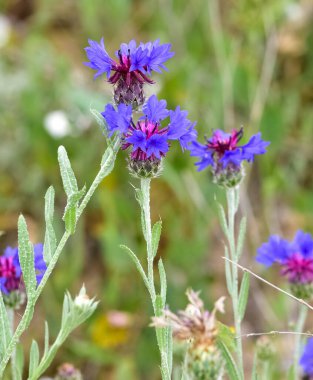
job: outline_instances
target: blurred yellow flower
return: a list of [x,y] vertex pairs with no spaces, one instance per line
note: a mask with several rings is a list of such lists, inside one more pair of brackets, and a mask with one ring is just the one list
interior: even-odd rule
[[91,336],[93,341],[99,346],[103,348],[114,348],[124,344],[129,340],[131,333],[130,329],[132,324],[132,318],[130,314],[123,312],[113,310],[99,316],[94,322],[91,328]]

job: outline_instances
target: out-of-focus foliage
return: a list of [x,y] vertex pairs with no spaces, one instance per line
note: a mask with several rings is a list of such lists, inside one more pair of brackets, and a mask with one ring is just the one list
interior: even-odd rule
[[[242,194],[242,212],[248,216],[248,241],[243,254],[243,263],[259,271],[254,262],[255,249],[271,233],[293,234],[299,227],[312,233],[313,211],[312,141],[313,137],[313,9],[310,1],[208,0],[146,0],[69,0],[56,2],[51,0],[2,0],[0,8],[0,213],[1,246],[16,244],[16,224],[19,211],[26,215],[34,242],[42,241],[44,230],[44,194],[50,184],[55,185],[57,213],[56,232],[62,228],[61,211],[65,202],[57,161],[57,147],[62,144],[66,147],[81,188],[91,182],[98,169],[105,142],[89,111],[92,107],[100,112],[111,98],[110,86],[103,78],[93,82],[93,73],[83,65],[88,37],[99,40],[103,35],[109,53],[113,53],[121,42],[131,40],[146,41],[154,39],[172,43],[176,55],[168,64],[169,72],[154,76],[157,84],[148,89],[167,99],[171,107],[178,105],[188,110],[191,120],[198,120],[199,136],[209,134],[212,128],[231,128],[243,125],[248,136],[260,129],[264,139],[271,141],[269,153],[259,158],[248,172]],[[98,190],[67,247],[50,284],[44,292],[38,314],[25,341],[29,343],[32,333],[39,339],[44,335],[37,327],[47,317],[53,335],[65,289],[77,290],[84,281],[89,293],[96,296],[101,302],[96,314],[75,337],[70,338],[56,360],[55,366],[65,361],[71,361],[81,369],[87,379],[157,379],[159,374],[154,332],[148,325],[151,312],[146,291],[134,267],[118,244],[125,243],[144,255],[145,248],[140,231],[140,217],[132,186],[135,181],[127,172],[124,153],[120,153],[115,169]],[[219,190],[212,184],[206,172],[197,173],[188,154],[177,149],[168,154],[163,175],[152,183],[152,216],[154,220],[162,218],[163,228],[159,254],[164,258],[169,280],[168,301],[173,311],[184,306],[184,292],[187,287],[201,290],[208,304],[226,292],[223,271],[221,233],[218,223],[214,198],[224,201]],[[286,317],[286,311],[294,306],[288,300],[266,288],[253,281],[243,330],[250,331],[285,328],[294,316]],[[282,357],[289,357],[287,337],[275,340]],[[231,314],[222,322],[231,323]],[[247,372],[251,365],[248,354]]]

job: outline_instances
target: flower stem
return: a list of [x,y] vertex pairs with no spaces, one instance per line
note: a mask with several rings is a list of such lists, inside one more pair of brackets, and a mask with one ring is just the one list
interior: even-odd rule
[[238,273],[238,269],[237,265],[239,259],[237,253],[235,237],[235,216],[237,211],[239,198],[239,188],[231,188],[226,191],[227,200],[228,216],[228,221],[227,236],[229,248],[230,257],[233,262],[231,271],[232,273],[232,278],[231,293],[230,295],[232,299],[234,319],[236,334],[239,337],[236,340],[237,355],[238,363],[242,377],[244,380],[243,359],[242,345],[241,332],[241,319],[239,313],[239,292]]
[[[14,349],[11,355],[11,370],[12,380],[17,380],[16,367],[16,353],[15,349]],[[8,318],[10,325],[12,336],[14,333],[14,309],[10,308],[7,308],[7,312]]]
[[[154,253],[152,247],[152,231],[151,226],[150,203],[150,190],[151,178],[141,179],[141,186],[142,202],[141,204],[143,216],[143,224],[142,226],[147,248],[147,275],[149,287],[148,290],[150,295],[155,316],[157,316],[159,307],[157,304],[157,299],[154,281],[154,270],[153,266],[154,258]],[[159,332],[156,327],[156,332],[158,344],[160,352],[161,360],[161,372],[162,380],[171,380],[171,373],[170,366],[168,362],[168,359],[172,354],[163,338],[163,331]]]
[[306,319],[308,311],[308,308],[304,305],[300,305],[298,319],[296,324],[295,331],[297,333],[295,336],[295,345],[294,358],[293,371],[294,377],[293,375],[294,380],[297,380],[299,375],[298,372],[298,365],[300,357],[302,341],[303,341],[303,336],[298,333],[302,333]]
[[[22,317],[11,339],[0,363],[0,379],[1,379],[7,364],[14,351],[16,346],[19,341],[20,337],[27,328],[32,318],[35,305],[45,285],[53,270],[64,247],[71,234],[69,232],[65,231],[61,239],[40,283],[32,297],[28,299],[26,308]],[[113,146],[109,146],[104,154],[100,169],[89,189],[77,210],[77,220],[78,220],[97,187],[101,182],[113,169],[116,156],[120,142],[120,140],[116,140]]]

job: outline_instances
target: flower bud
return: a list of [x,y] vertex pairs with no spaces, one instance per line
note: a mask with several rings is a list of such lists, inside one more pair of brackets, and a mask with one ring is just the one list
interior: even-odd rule
[[275,353],[275,349],[270,339],[266,336],[261,336],[257,341],[256,346],[257,352],[257,356],[259,361],[269,361],[273,357]]
[[63,363],[58,369],[57,376],[56,374],[55,380],[83,380],[81,372],[72,365],[73,364],[67,363]]
[[142,160],[134,159],[130,157],[128,160],[128,167],[130,174],[136,178],[142,179],[158,177],[161,173],[163,168],[162,161],[163,160],[156,159],[152,159],[146,158],[148,159]]

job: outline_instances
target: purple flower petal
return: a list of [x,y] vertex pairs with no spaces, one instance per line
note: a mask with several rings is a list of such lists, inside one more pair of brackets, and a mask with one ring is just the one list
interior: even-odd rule
[[146,134],[144,133],[140,130],[134,130],[131,136],[130,136],[125,139],[127,143],[132,144],[133,146],[132,151],[134,151],[139,148],[144,151],[146,150]]
[[166,134],[160,135],[156,135],[158,134],[152,136],[147,140],[146,145],[146,149],[147,157],[149,157],[153,154],[156,158],[161,159],[161,154],[166,154],[169,149],[169,148],[167,140],[167,136]]
[[94,75],[94,79],[106,73],[105,74],[109,77],[112,67],[113,61],[108,54],[105,49],[103,37],[100,42],[94,41],[90,39],[88,41],[90,46],[85,48],[86,54],[90,62],[84,62],[84,64],[92,69],[98,72]]
[[122,103],[118,105],[117,111],[110,103],[105,108],[105,112],[101,113],[106,121],[109,131],[109,135],[111,135],[115,132],[122,134],[126,133],[129,127],[132,115],[132,109],[131,105],[126,105]]
[[260,154],[264,154],[266,151],[266,147],[271,143],[261,139],[261,134],[260,132],[253,136],[252,136],[247,144],[240,147],[242,150],[243,159],[249,161],[253,161],[254,159],[254,155]]
[[302,355],[299,362],[302,367],[305,374],[310,376],[313,375],[313,338],[309,338],[305,347]]
[[170,112],[166,109],[167,103],[165,100],[160,100],[159,102],[156,96],[157,95],[152,95],[148,100],[143,107],[143,113],[146,115],[140,118],[145,120],[145,116],[150,122],[155,123],[157,123],[161,121],[167,117],[169,113]]
[[271,266],[274,262],[282,263],[286,261],[289,257],[291,252],[291,245],[287,240],[283,239],[276,235],[272,235],[267,243],[263,243],[257,251],[256,261],[266,266],[267,267]]

